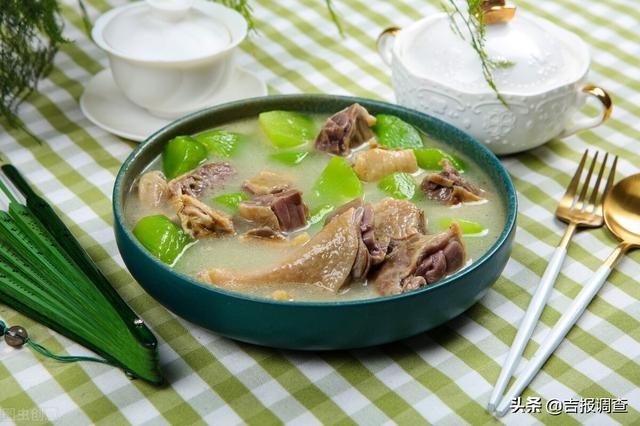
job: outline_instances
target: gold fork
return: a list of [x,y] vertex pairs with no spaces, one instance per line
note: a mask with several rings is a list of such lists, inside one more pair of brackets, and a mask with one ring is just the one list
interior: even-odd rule
[[[577,227],[597,228],[603,226],[604,222],[603,215],[602,201],[606,193],[612,185],[614,180],[618,157],[615,156],[606,185],[601,197],[598,198],[598,192],[609,155],[610,154],[606,153],[589,200],[585,202],[585,197],[588,190],[590,181],[600,152],[596,152],[588,172],[585,183],[576,199],[576,193],[583,169],[585,163],[588,157],[588,150],[586,150],[582,158],[578,168],[571,182],[556,211],[556,216],[561,220],[569,224],[562,241],[566,240],[570,240]],[[565,243],[565,249],[568,242]]]
[[556,211],[556,217],[569,224],[545,271],[528,307],[504,364],[488,404],[488,411],[493,412],[516,368],[527,343],[530,338],[548,299],[567,253],[567,247],[578,227],[595,228],[603,226],[604,222],[602,204],[604,196],[612,186],[615,176],[618,158],[614,157],[603,193],[599,191],[605,171],[609,154],[605,154],[590,196],[586,199],[590,184],[598,160],[599,152],[596,152],[592,160],[585,179],[580,189],[578,187],[581,181],[583,170],[589,156],[590,151],[586,150],[576,171]]

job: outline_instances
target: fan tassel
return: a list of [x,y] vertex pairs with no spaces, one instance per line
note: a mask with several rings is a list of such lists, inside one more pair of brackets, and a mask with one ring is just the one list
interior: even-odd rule
[[4,321],[0,320],[0,337],[4,336],[5,341],[10,347],[19,348],[26,344],[27,345],[37,352],[56,361],[69,363],[74,362],[84,361],[100,363],[110,365],[114,365],[114,364],[104,359],[95,357],[83,356],[68,356],[55,354],[43,346],[30,339],[26,330],[20,326],[16,326],[8,327]]

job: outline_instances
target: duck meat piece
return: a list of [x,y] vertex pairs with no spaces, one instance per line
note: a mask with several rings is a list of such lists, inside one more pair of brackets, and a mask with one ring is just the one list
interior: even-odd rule
[[439,162],[443,166],[443,171],[437,174],[432,174],[425,177],[421,184],[421,189],[430,199],[445,202],[452,205],[458,204],[464,202],[473,202],[482,200],[484,195],[485,191],[472,184],[462,177],[459,173],[447,159],[444,159]]
[[270,228],[276,231],[280,231],[280,226],[277,217],[269,205],[258,202],[252,202],[255,200],[250,200],[248,201],[242,201],[239,205],[238,214],[243,218],[257,225]]
[[355,103],[330,117],[324,125],[316,139],[315,145],[318,150],[341,156],[348,156],[351,152],[351,148],[355,148],[375,137],[371,127],[375,125],[376,121],[375,117],[369,114],[367,110],[359,104]]
[[182,195],[179,200],[178,216],[183,230],[193,237],[197,239],[205,237],[218,237],[235,234],[234,226],[231,217],[225,213],[211,208],[197,199],[188,195]]
[[352,208],[356,209],[364,206],[364,202],[362,198],[356,198],[351,201],[344,204],[336,208],[327,216],[325,221],[325,225],[327,224],[340,215],[345,212]]
[[194,170],[178,177],[169,182],[169,189],[171,198],[176,199],[183,195],[187,195],[198,198],[207,190],[211,188],[222,187],[227,179],[237,172],[229,162],[220,162],[218,163],[208,163],[200,166]]
[[268,202],[272,210],[276,215],[281,230],[288,232],[301,228],[305,226],[308,214],[308,207],[303,203],[301,191],[291,190],[283,193],[273,194],[264,196],[263,202]]
[[386,255],[387,247],[379,244],[375,236],[374,225],[375,225],[373,208],[371,204],[365,204],[362,198],[357,198],[335,209],[327,218],[325,224],[329,223],[346,211],[353,208],[356,209],[356,222],[360,228],[361,236],[361,242],[358,249],[358,253],[352,274],[352,279],[357,280],[366,276],[371,266],[377,265],[383,261]]
[[363,280],[367,275],[372,265],[372,258],[369,252],[367,247],[361,238],[360,238],[354,263],[352,267],[350,275],[352,280],[356,281]]
[[366,278],[372,266],[379,264],[384,261],[387,253],[387,246],[381,246],[375,237],[374,228],[374,214],[373,209],[369,203],[359,207],[355,211],[355,220],[360,232],[360,238],[357,255],[352,269],[351,276],[352,280],[361,280]]
[[262,171],[256,176],[251,179],[245,181],[242,186],[243,190],[253,195],[260,195],[273,194],[285,191],[289,189],[292,181],[290,177],[283,174],[265,170]]
[[306,244],[310,239],[309,234],[305,232],[290,239],[280,232],[276,231],[269,227],[262,227],[260,228],[251,229],[239,237],[242,241],[268,244],[283,247],[291,247]]
[[441,233],[433,235],[416,234],[399,243],[388,256],[386,261],[371,279],[371,283],[381,295],[391,295],[403,293],[421,288],[434,283],[448,275],[460,269],[464,265],[466,256],[460,228],[458,224],[453,224],[449,229]]
[[389,150],[378,148],[374,148],[368,150],[359,152],[355,154],[354,163],[354,170],[361,180],[368,182],[377,181],[390,174],[398,172],[413,173],[418,170],[417,160],[412,149],[402,150]]
[[363,198],[358,198],[339,207],[328,216],[326,223],[329,223],[345,211],[351,208],[356,208],[356,222],[360,229],[361,241],[351,277],[355,280],[363,278],[367,275],[371,267],[379,264],[384,261],[392,241],[403,240],[416,233],[424,233],[426,228],[423,211],[409,201],[387,198],[375,204],[364,203]]
[[365,246],[366,247],[371,258],[371,265],[376,265],[382,262],[386,257],[388,245],[379,242],[375,232],[375,210],[371,204],[367,204],[362,207],[362,217],[359,223],[362,241]]
[[289,191],[259,196],[249,200],[242,201],[239,206],[239,212],[240,216],[254,223],[270,227],[275,230],[289,232],[305,226],[308,213],[308,209],[302,199],[302,192],[295,190],[289,190]]
[[404,240],[416,234],[424,234],[426,231],[426,223],[423,210],[410,201],[391,198],[386,198],[372,205],[374,216],[374,232],[377,243],[387,251],[388,246],[397,241]]
[[138,185],[138,198],[145,206],[152,207],[158,207],[167,201],[169,189],[167,182],[162,172],[155,170],[146,173],[139,178]]
[[223,285],[229,288],[241,288],[248,285],[271,284],[280,284],[315,285],[336,293],[344,286],[348,284],[361,240],[359,227],[356,222],[355,209],[350,209],[328,224],[306,244],[298,249],[286,260],[277,266],[251,272],[226,269],[212,269],[203,271],[196,276],[199,280],[214,285]]

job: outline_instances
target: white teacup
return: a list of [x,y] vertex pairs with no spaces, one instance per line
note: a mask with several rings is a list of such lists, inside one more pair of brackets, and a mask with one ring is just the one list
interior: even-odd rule
[[[391,67],[393,85],[398,104],[421,111],[441,119],[469,133],[485,144],[496,154],[511,154],[536,147],[556,137],[565,137],[599,125],[608,119],[612,110],[611,100],[604,90],[586,83],[590,65],[590,56],[586,44],[576,35],[560,28],[545,20],[524,14],[517,20],[486,26],[486,47],[492,57],[509,60],[515,58],[509,69],[495,69],[494,75],[500,91],[509,108],[501,102],[484,80],[480,60],[468,43],[451,30],[448,14],[441,13],[423,19],[402,30],[395,28],[386,29],[378,39],[379,52],[385,62]],[[599,100],[600,110],[598,117],[574,119],[590,94]],[[564,49],[560,58],[553,49]]]
[[94,25],[92,36],[97,45],[107,52],[114,81],[128,99],[157,116],[165,118],[174,118],[207,106],[211,98],[228,82],[233,65],[234,50],[247,34],[247,22],[237,11],[213,2],[202,0],[148,0],[129,4],[114,9],[101,16]]

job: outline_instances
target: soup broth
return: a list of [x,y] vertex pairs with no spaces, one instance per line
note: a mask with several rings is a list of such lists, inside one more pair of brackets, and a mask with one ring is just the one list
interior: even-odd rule
[[[287,176],[293,183],[293,187],[303,193],[303,198],[312,191],[314,184],[333,156],[315,149],[312,142],[306,146],[298,146],[294,150],[307,150],[311,153],[299,164],[290,166],[271,159],[269,155],[280,151],[271,142],[256,118],[233,122],[225,125],[220,129],[243,135],[243,141],[233,156],[224,160],[233,165],[237,173],[225,181],[223,185],[208,190],[198,198],[206,205],[234,216],[237,236],[252,228],[250,224],[236,220],[237,210],[222,205],[212,200],[217,195],[240,192],[243,183],[266,170]],[[424,177],[434,172],[420,169],[412,175],[418,187],[416,195],[411,201],[424,211],[428,233],[441,232],[447,228],[442,221],[451,218],[479,223],[486,229],[476,235],[464,235],[463,241],[466,249],[465,267],[482,256],[497,240],[505,225],[505,209],[490,179],[482,169],[462,152],[456,152],[449,146],[426,135],[422,135],[425,147],[441,149],[460,158],[466,165],[463,177],[485,190],[485,202],[463,203],[452,206],[425,196],[419,186]],[[175,270],[193,276],[204,270],[214,268],[225,268],[244,271],[263,269],[283,262],[301,246],[274,245],[261,242],[244,240],[235,236],[220,238],[201,238],[189,246],[174,263]],[[372,298],[381,296],[365,279],[349,283],[336,293],[315,285],[303,284],[260,284],[243,286],[240,291],[251,296],[270,297],[278,290],[284,290],[291,299],[302,301],[340,301]],[[156,207],[146,205],[137,197],[137,186],[133,185],[125,201],[125,216],[127,226],[133,229],[140,219],[150,215],[163,214],[170,218],[175,217],[175,209],[169,204]],[[374,203],[390,196],[378,188],[378,182],[362,182],[364,202]],[[324,221],[287,233],[288,239],[307,232],[311,239],[322,229]],[[149,165],[147,170],[164,170],[160,156]],[[327,115],[316,115],[312,118],[319,130],[325,122]],[[354,150],[347,159],[351,159],[360,151],[370,149],[369,144],[364,144]],[[222,161],[211,154],[207,161]],[[223,289],[226,283],[218,283]]]

